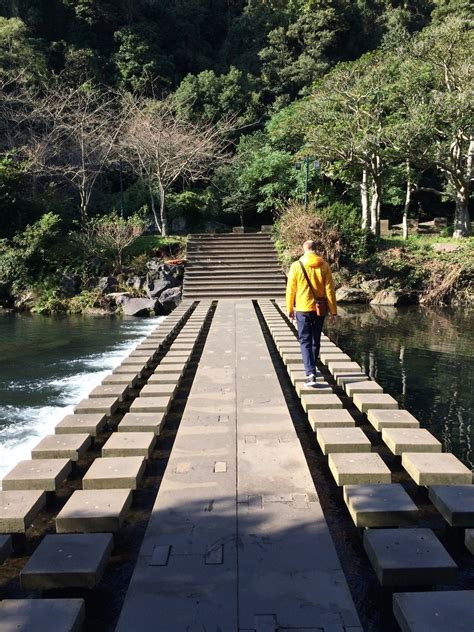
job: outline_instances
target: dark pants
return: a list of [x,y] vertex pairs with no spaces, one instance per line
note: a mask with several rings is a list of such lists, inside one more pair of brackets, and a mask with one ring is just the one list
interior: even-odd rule
[[316,362],[318,358],[320,350],[320,341],[325,316],[319,316],[314,312],[301,312],[295,311],[298,333],[298,337],[304,364],[304,368],[307,375],[315,374]]

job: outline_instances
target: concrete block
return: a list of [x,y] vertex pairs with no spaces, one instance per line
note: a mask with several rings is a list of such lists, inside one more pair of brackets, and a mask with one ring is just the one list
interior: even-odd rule
[[346,392],[348,396],[352,397],[355,393],[382,393],[383,391],[382,387],[374,381],[365,379],[366,380],[351,382],[343,382],[344,387]]
[[423,528],[404,528],[402,529],[366,529],[363,538],[364,548],[375,571],[381,585],[393,587],[404,586],[433,585],[439,583],[450,583],[456,581],[457,565],[437,538],[431,529]]
[[342,387],[346,384],[354,382],[369,381],[369,377],[365,373],[361,372],[354,372],[350,373],[335,371],[332,374],[338,386]]
[[134,413],[147,412],[167,412],[169,408],[171,399],[168,395],[164,397],[139,397],[135,399],[132,403],[130,407],[130,412]]
[[288,366],[288,373],[292,382],[295,387],[297,382],[305,381],[307,378],[305,371],[301,368],[295,368],[294,366],[290,366],[289,368]]
[[347,373],[362,373],[361,366],[355,362],[335,361],[329,361],[327,365],[332,375],[335,371]]
[[355,393],[353,397],[353,401],[357,408],[362,412],[367,412],[370,408],[383,409],[398,409],[398,403],[393,397],[388,394],[382,393]]
[[322,450],[323,454],[349,452],[371,452],[372,447],[370,441],[362,430],[356,427],[336,428],[319,428],[316,432],[317,440]]
[[182,373],[156,373],[156,372],[150,376],[148,380],[147,384],[164,384],[179,385],[180,381],[181,381]]
[[404,452],[442,452],[442,445],[428,430],[419,428],[386,428],[382,430],[382,439],[393,454],[400,455]]
[[25,533],[26,529],[30,526],[38,514],[45,505],[46,499],[45,493],[40,490],[36,490],[6,491],[0,491],[0,533]]
[[145,471],[145,458],[138,456],[128,456],[126,457],[119,457],[97,458],[83,477],[83,490],[100,489],[136,489]]
[[160,364],[161,366],[171,364],[180,364],[187,365],[189,360],[190,354],[186,352],[171,352],[171,350],[168,354],[161,359]]
[[128,385],[123,386],[119,384],[101,384],[94,388],[89,394],[89,398],[117,398],[121,402],[126,398],[129,389]]
[[328,464],[331,472],[338,486],[360,484],[391,484],[391,472],[379,455],[375,453],[334,453],[329,455]]
[[149,383],[144,386],[139,393],[140,397],[173,397],[177,389],[177,384],[161,383]]
[[336,350],[329,351],[321,349],[320,354],[320,360],[324,365],[328,366],[330,361],[333,364],[341,362],[342,363],[352,362],[350,356],[340,351]]
[[316,431],[319,428],[347,428],[355,426],[355,421],[348,411],[343,409],[314,409],[308,411],[308,418],[312,428]]
[[145,366],[138,367],[134,367],[125,365],[119,365],[111,372],[115,375],[119,375],[124,374],[128,375],[131,373],[133,373],[139,377],[143,375],[146,370]]
[[128,358],[134,358],[144,360],[144,361],[153,360],[154,357],[156,352],[153,350],[140,348],[135,349],[129,353]]
[[85,603],[83,599],[65,598],[58,599],[6,599],[0,602],[0,632],[80,632],[85,618]]
[[300,352],[296,352],[298,353],[289,353],[283,354],[282,359],[285,364],[285,365],[289,366],[298,365],[303,365],[303,361],[302,356]]
[[131,368],[138,370],[146,367],[153,363],[151,359],[147,360],[146,358],[136,358],[128,356],[122,360],[121,365],[122,367],[126,367]]
[[71,461],[68,459],[36,459],[34,460],[25,460],[21,461],[11,470],[7,474],[3,479],[2,483],[4,491],[13,490],[31,490],[56,491],[69,474],[71,470]]
[[107,397],[105,398],[95,398],[91,399],[87,398],[78,403],[74,408],[74,414],[88,414],[101,413],[111,417],[115,413],[119,405],[119,401],[117,397]]
[[419,518],[419,510],[408,494],[400,484],[377,484],[375,485],[345,485],[343,489],[344,500],[355,525],[362,528],[373,527],[391,527],[414,526]]
[[132,491],[127,489],[109,489],[105,490],[76,490],[69,499],[56,518],[56,533],[94,533],[115,532],[119,530],[123,523],[126,514],[132,502]]
[[130,432],[120,431],[112,434],[102,448],[102,456],[107,458],[111,457],[132,456],[143,456],[146,460],[151,456],[156,440],[156,434],[153,432]]
[[471,529],[466,529],[465,536],[465,544],[466,548],[470,551],[470,553],[474,555],[474,528],[469,528]]
[[402,465],[413,479],[419,485],[428,485],[472,484],[472,471],[451,453],[428,453],[404,452],[402,455]]
[[333,393],[333,389],[322,377],[318,377],[316,380],[317,383],[316,386],[307,386],[304,381],[298,382],[295,383],[295,388],[297,393],[300,397],[305,394],[316,394],[314,395],[323,394],[329,394]]
[[168,374],[178,374],[182,375],[186,367],[186,363],[175,363],[171,364],[161,364],[155,369],[154,373],[155,375]]
[[301,400],[304,410],[307,412],[312,409],[333,409],[342,408],[342,403],[338,396],[334,394],[322,394],[304,394],[301,396]]
[[429,497],[431,501],[449,524],[454,527],[474,527],[474,485],[468,484],[466,485],[434,485],[429,487]]
[[62,458],[66,458],[72,461],[77,461],[85,455],[92,442],[91,436],[86,433],[75,434],[75,433],[63,434],[47,435],[34,447],[31,453],[32,459],[47,458],[45,459]]
[[104,571],[113,547],[113,536],[108,533],[95,533],[91,534],[66,534],[46,535],[20,573],[20,582],[23,589],[28,590],[43,590],[59,588],[81,588],[92,589],[99,583]]
[[393,594],[393,612],[402,632],[472,632],[474,617],[474,590],[439,590],[441,591],[399,593]]
[[410,428],[419,428],[419,422],[413,415],[406,410],[390,409],[369,409],[367,413],[367,417],[369,421],[376,430],[381,433],[384,428],[395,428],[399,427]]
[[164,413],[126,413],[118,425],[118,432],[152,432],[156,435],[159,435],[163,423]]
[[107,376],[102,380],[102,384],[107,385],[123,385],[132,388],[136,385],[139,379],[138,375],[134,372],[127,374],[111,374]]
[[[11,555],[12,551],[12,539],[10,535],[0,535],[0,565]],[[1,619],[0,621],[0,631],[1,629]],[[0,600],[0,607],[2,602]],[[1,614],[1,609],[0,612]]]
[[96,413],[94,414],[77,414],[65,416],[55,427],[55,434],[81,434],[86,433],[95,438],[103,429],[106,422],[106,415],[103,413]]

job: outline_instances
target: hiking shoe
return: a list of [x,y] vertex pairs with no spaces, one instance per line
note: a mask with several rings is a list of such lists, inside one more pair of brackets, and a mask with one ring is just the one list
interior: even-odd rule
[[305,382],[305,386],[311,387],[315,387],[317,385],[316,376],[313,374],[309,375],[308,375],[306,380]]

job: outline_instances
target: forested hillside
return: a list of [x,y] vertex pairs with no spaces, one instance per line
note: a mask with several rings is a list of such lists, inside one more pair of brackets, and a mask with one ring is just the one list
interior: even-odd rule
[[[284,208],[303,199],[305,187],[311,204],[341,230],[378,234],[381,217],[402,225],[406,237],[410,219],[429,220],[441,215],[448,218],[447,234],[462,237],[471,234],[469,210],[474,150],[473,91],[473,12],[468,0],[0,0],[0,213],[0,280],[5,284],[43,283],[62,269],[91,273],[108,248],[119,254],[143,231],[162,235],[238,224],[255,225],[271,222]],[[116,234],[113,246],[103,236],[112,225]]]

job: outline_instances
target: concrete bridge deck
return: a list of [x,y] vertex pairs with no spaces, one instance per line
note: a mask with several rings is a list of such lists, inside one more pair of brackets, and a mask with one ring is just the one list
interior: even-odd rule
[[360,630],[360,624],[266,345],[253,303],[249,300],[219,301],[164,478],[156,500],[117,628],[118,632],[157,630],[183,630],[261,631],[282,629],[333,630]]

